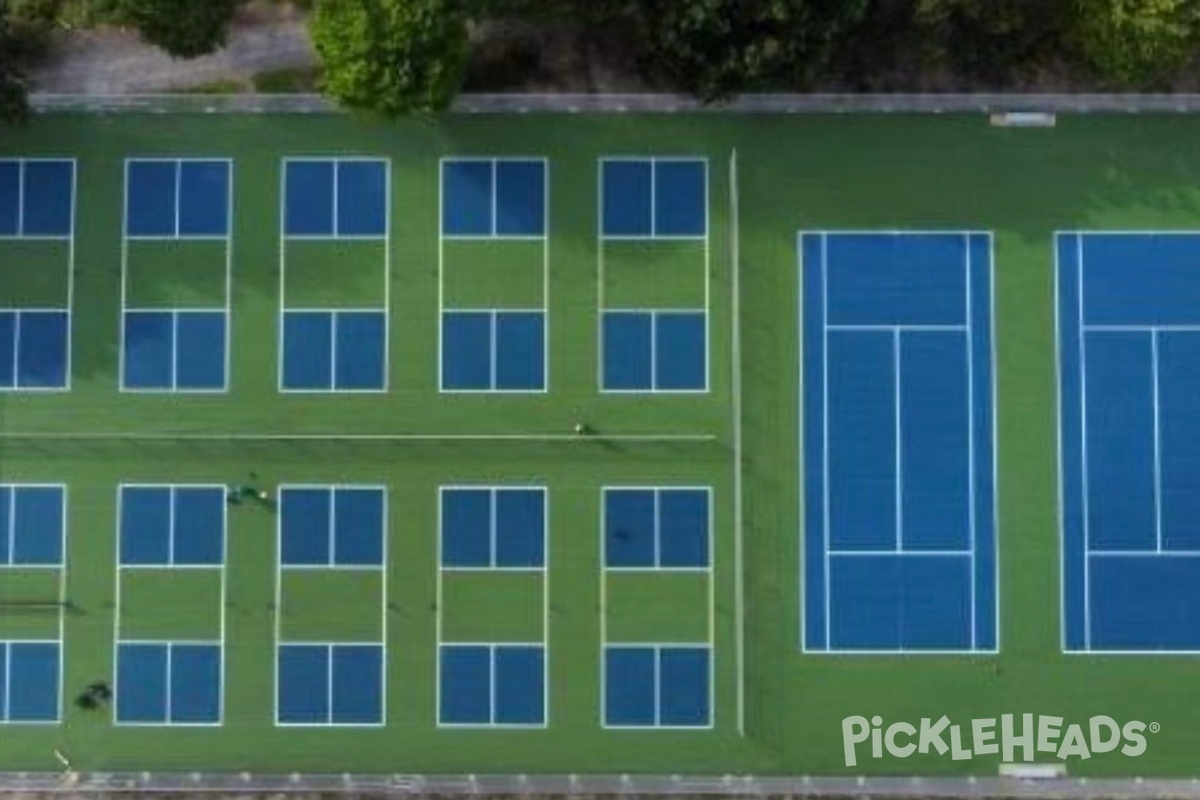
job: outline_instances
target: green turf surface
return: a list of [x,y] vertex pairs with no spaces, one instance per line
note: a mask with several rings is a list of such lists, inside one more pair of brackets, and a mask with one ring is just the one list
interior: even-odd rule
[[603,300],[605,308],[704,309],[706,304],[706,244],[702,241],[632,241],[619,240],[603,242]]
[[126,306],[133,308],[223,308],[226,303],[228,275],[229,246],[223,241],[132,240],[126,243],[126,267],[125,278]]
[[382,640],[386,606],[383,574],[377,570],[283,570],[278,611],[281,639],[288,641],[313,642],[377,642]]
[[283,245],[284,271],[284,295],[288,308],[380,308],[385,306],[387,293],[387,247],[383,241],[347,241],[289,240]]
[[546,627],[545,582],[542,574],[530,572],[499,572],[453,571],[442,574],[442,597],[440,605],[442,620],[441,638],[442,642],[495,643],[506,642],[530,643],[543,641]]
[[709,626],[712,612],[709,594],[709,576],[703,573],[689,572],[658,573],[639,571],[635,572],[609,572],[605,586],[607,633],[608,641],[624,643],[703,643],[709,641]]
[[445,308],[476,309],[505,308],[528,309],[541,308],[545,302],[546,284],[547,245],[541,241],[512,240],[508,241],[448,240],[443,243],[442,264],[443,288],[442,302]]
[[0,569],[0,639],[58,639],[61,572],[57,569],[6,568]]
[[[1162,724],[1140,758],[1108,753],[1069,762],[1074,775],[1192,775],[1195,771],[1194,659],[1060,655],[1051,234],[1063,228],[1193,229],[1200,209],[1200,121],[1184,116],[1072,117],[1050,130],[992,129],[982,116],[859,116],[461,117],[382,123],[345,116],[60,116],[5,131],[5,153],[79,157],[73,391],[55,396],[4,395],[0,400],[0,471],[7,480],[65,481],[70,487],[69,597],[79,610],[66,615],[66,691],[112,674],[116,485],[123,481],[232,481],[256,469],[266,482],[379,482],[389,486],[388,725],[374,730],[283,730],[273,727],[275,517],[252,505],[230,514],[224,725],[210,730],[113,728],[107,716],[68,708],[63,726],[0,728],[0,770],[57,769],[52,749],[63,748],[79,769],[436,772],[844,773],[840,722],[851,713],[913,722],[946,714],[963,723],[1004,713],[1058,715],[1083,725],[1095,713]],[[799,653],[799,417],[796,231],[836,229],[978,229],[995,231],[1001,630],[999,656],[806,656]],[[714,487],[715,728],[704,732],[603,731],[600,724],[599,490],[605,484],[707,483]],[[435,701],[437,486],[472,481],[545,483],[550,490],[549,723],[539,732],[437,730]],[[685,153],[711,158],[712,388],[706,396],[602,396],[597,390],[596,158],[614,153]],[[393,167],[390,392],[375,397],[298,397],[277,393],[279,284],[279,159],[291,155],[341,151],[390,157]],[[539,154],[550,158],[550,391],[534,397],[444,396],[437,389],[438,157],[450,154]],[[231,392],[213,397],[134,396],[117,392],[123,158],[135,155],[210,155],[235,159]],[[739,151],[745,475],[745,727],[738,732],[730,352],[729,153]],[[713,435],[711,443],[653,443],[465,441],[244,442],[229,434],[567,434],[579,418],[603,432]],[[854,772],[995,775],[998,757],[918,756],[862,761]],[[144,435],[187,432],[206,442],[102,441],[78,436],[105,432]],[[20,433],[60,433],[68,439],[14,439]],[[313,278],[313,292],[342,291]]]
[[66,307],[68,300],[71,246],[69,242],[62,240],[38,240],[0,239],[0,307]]
[[221,621],[224,603],[220,569],[180,569],[140,568],[122,570],[120,604],[120,639],[125,640],[197,640],[218,641],[221,636]]

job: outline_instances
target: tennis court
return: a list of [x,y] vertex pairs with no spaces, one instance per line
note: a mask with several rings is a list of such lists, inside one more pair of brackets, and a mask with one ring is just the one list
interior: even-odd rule
[[1200,649],[1200,505],[1196,476],[1200,473],[1200,413],[1196,401],[1200,394],[1200,235],[1189,233],[1121,232],[1066,232],[1057,236],[1057,290],[1060,360],[1064,648],[1073,652],[1194,652]]
[[800,238],[804,325],[805,537],[804,647],[810,651],[928,651],[951,652],[994,651],[997,647],[997,616],[991,331],[991,240],[986,233],[803,233]]

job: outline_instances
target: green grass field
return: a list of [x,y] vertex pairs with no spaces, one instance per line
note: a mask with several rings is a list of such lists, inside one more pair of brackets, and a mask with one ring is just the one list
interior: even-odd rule
[[[78,157],[71,392],[51,395],[0,393],[0,479],[64,483],[69,486],[64,722],[48,726],[0,725],[0,771],[57,769],[57,747],[81,770],[451,772],[845,773],[840,720],[853,714],[911,721],[948,714],[956,723],[1008,713],[1054,715],[1085,725],[1094,713],[1161,724],[1142,757],[1102,754],[1068,764],[1077,775],[1192,775],[1197,735],[1187,693],[1196,669],[1190,658],[1064,656],[1060,652],[1052,233],[1065,228],[1193,229],[1200,214],[1200,121],[1185,117],[1061,117],[1055,130],[997,130],[981,116],[868,116],[453,117],[385,124],[341,116],[54,116],[3,133],[2,154]],[[997,341],[1000,652],[995,656],[803,656],[799,640],[800,480],[796,231],[839,228],[994,230]],[[275,516],[256,504],[230,511],[224,587],[212,574],[127,573],[121,580],[120,628],[146,636],[226,637],[223,725],[210,728],[118,727],[107,713],[75,709],[69,701],[84,685],[112,675],[116,599],[116,486],[121,483],[232,483],[251,469],[267,483],[372,483],[388,487],[388,562],[384,573],[284,576],[276,609]],[[120,393],[118,372],[123,158],[136,155],[228,157],[234,160],[230,392],[203,396]],[[597,159],[607,154],[692,154],[710,159],[709,261],[689,243],[605,246],[603,294],[608,307],[710,308],[710,391],[700,395],[610,396],[597,391]],[[693,640],[711,634],[715,652],[713,728],[695,731],[617,731],[600,726],[601,627],[626,641]],[[285,281],[280,276],[280,159],[314,154],[382,156],[392,161],[391,236],[386,256],[372,242],[336,247],[290,242]],[[551,167],[548,246],[516,243],[480,252],[473,242],[445,242],[445,283],[439,286],[438,159],[449,154],[545,156]],[[287,639],[387,638],[387,724],[379,729],[277,728],[273,721],[276,624]],[[550,493],[547,574],[446,574],[438,608],[437,489],[441,484],[544,484]],[[600,487],[615,484],[712,486],[714,534],[712,575],[601,575]],[[436,645],[439,627],[446,641],[548,639],[548,725],[534,730],[440,730],[436,721]],[[376,307],[390,297],[389,390],[382,394],[312,396],[279,393],[277,331],[281,286],[288,306]],[[447,307],[549,307],[549,387],[537,395],[440,395],[437,358],[439,295]],[[126,290],[130,305],[223,306],[223,254],[198,243],[135,243]],[[44,243],[0,241],[0,305],[59,303],[66,292],[68,253]],[[729,154],[739,151],[742,419],[733,419]],[[861,760],[854,773],[995,774],[999,757]],[[737,602],[734,425],[744,436],[744,609]],[[2,571],[0,601],[45,598],[55,582],[44,575]],[[54,615],[12,610],[0,614],[0,638],[54,634]],[[696,437],[634,441],[568,435],[581,418],[604,434]]]

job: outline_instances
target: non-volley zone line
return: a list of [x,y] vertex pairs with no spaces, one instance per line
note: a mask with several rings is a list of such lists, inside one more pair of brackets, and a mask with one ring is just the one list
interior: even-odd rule
[[800,371],[805,411],[803,434],[804,515],[802,642],[806,652],[994,652],[998,646],[995,517],[991,237],[984,232],[802,232],[799,242],[802,277],[803,363]]
[[1200,653],[1200,498],[1194,489],[1200,468],[1200,298],[1200,232],[1133,232],[1062,232],[1056,238],[1057,317],[1059,342],[1061,505],[1063,584],[1063,649],[1069,652],[1118,653]]

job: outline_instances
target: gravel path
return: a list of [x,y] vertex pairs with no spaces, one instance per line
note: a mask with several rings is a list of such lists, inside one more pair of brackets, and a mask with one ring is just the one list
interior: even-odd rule
[[50,58],[30,75],[34,92],[85,94],[151,93],[227,81],[248,85],[253,74],[269,70],[307,67],[314,64],[314,53],[301,16],[286,6],[252,6],[241,14],[231,30],[227,46],[215,54],[191,60],[176,60],[154,47],[144,44],[133,33],[109,29],[67,32],[60,35]]

